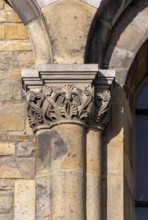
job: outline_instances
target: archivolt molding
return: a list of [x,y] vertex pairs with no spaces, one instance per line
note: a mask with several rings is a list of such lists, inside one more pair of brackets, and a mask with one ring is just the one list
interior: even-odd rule
[[106,68],[116,69],[117,72],[116,79],[121,86],[124,86],[127,76],[129,70],[132,64],[134,59],[138,52],[141,47],[147,39],[148,37],[148,2],[146,1],[136,1],[138,2],[132,4],[125,12],[116,25],[108,42],[108,44],[103,62],[103,66]]
[[16,12],[21,19],[24,24],[28,30],[29,35],[33,46],[35,58],[35,62],[37,67],[41,64],[51,63],[53,62],[52,55],[51,45],[50,43],[49,36],[46,30],[46,25],[44,20],[40,9],[34,1],[26,0],[21,1],[15,0],[9,0],[5,1],[8,2]]
[[133,0],[118,0],[120,1],[112,0],[113,1],[107,0],[103,0],[100,5],[92,23],[89,33],[86,47],[85,56],[85,63],[99,63],[100,68],[102,68],[102,61],[106,46],[110,36],[111,31],[115,23],[121,14],[124,10]]

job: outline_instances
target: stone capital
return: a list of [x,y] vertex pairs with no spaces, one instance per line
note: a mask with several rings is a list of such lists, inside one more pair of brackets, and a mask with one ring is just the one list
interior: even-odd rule
[[28,109],[28,117],[30,126],[32,127],[34,131],[50,128],[57,124],[62,124],[66,123],[75,124],[79,124],[96,129],[96,128],[103,129],[107,124],[110,119],[109,113],[110,107],[111,93],[111,89],[115,76],[115,72],[112,70],[99,70],[98,65],[94,64],[72,65],[60,65],[53,64],[49,65],[44,65],[40,67],[40,70],[24,70],[22,76],[23,88],[27,95]]

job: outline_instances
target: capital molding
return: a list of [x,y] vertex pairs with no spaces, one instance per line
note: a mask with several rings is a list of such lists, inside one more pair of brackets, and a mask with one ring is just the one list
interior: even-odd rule
[[89,127],[97,129],[102,129],[106,126],[110,119],[110,109],[111,93],[113,82],[115,78],[115,70],[99,70],[98,65],[94,64],[70,65],[60,65],[52,64],[50,65],[42,65],[39,70],[24,70],[22,74],[22,85],[27,97],[28,111],[28,117],[29,123],[32,128],[35,132],[41,129],[49,129],[53,126],[64,123],[79,124],[83,126]]

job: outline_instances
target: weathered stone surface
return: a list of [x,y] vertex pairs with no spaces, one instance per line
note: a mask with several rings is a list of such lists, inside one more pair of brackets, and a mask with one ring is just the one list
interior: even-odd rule
[[13,208],[13,196],[11,193],[10,195],[6,194],[5,195],[0,193],[0,214],[4,213],[8,213],[12,212]]
[[86,3],[97,8],[99,7],[101,0],[79,0]]
[[21,220],[19,219],[26,220],[34,220],[35,218],[35,181],[33,180],[19,180],[15,182],[15,188],[14,205],[14,216],[13,220]]
[[0,61],[1,65],[0,66],[0,70],[5,70],[5,71],[9,69],[17,68],[19,67],[19,63],[17,58],[17,54],[16,54],[12,52],[5,52],[1,51],[0,54]]
[[5,41],[0,41],[0,51],[4,51],[2,52],[7,51],[31,51],[32,49],[32,48],[31,44],[29,40],[16,40],[10,41],[12,40],[9,40]]
[[4,156],[13,155],[15,154],[15,145],[11,143],[0,143],[0,156]]
[[9,70],[8,73],[9,78],[12,80],[20,80],[21,78],[21,70],[19,69],[12,69],[14,70]]
[[6,39],[13,40],[20,39],[18,40],[23,39],[27,39],[28,37],[27,31],[25,27],[21,24],[19,25],[20,24],[16,25],[14,25],[10,24],[12,25],[7,25],[6,28]]
[[4,178],[8,179],[13,178],[22,178],[22,175],[19,169],[18,168],[16,161],[11,157],[1,157],[0,160],[0,178]]
[[17,157],[29,157],[33,155],[35,150],[35,147],[33,143],[31,142],[21,142],[17,144],[17,149],[16,153]]
[[0,82],[0,100],[1,102],[5,101],[16,100],[21,100],[21,88],[20,83],[12,80],[8,80],[7,78],[7,80]]
[[124,220],[124,212],[123,205],[124,197],[123,199],[124,193],[123,188],[124,182],[123,184],[124,179],[123,175],[112,174],[107,176],[107,208],[107,219],[114,220],[112,219]]
[[0,130],[4,130],[15,131],[17,130],[20,131],[24,130],[24,121],[25,109],[24,104],[2,104],[4,105],[0,105]]
[[13,220],[13,213],[7,213],[3,214],[0,214],[0,219],[5,220]]
[[5,38],[5,26],[0,26],[0,40],[1,40]]
[[37,2],[40,7],[44,7],[50,4],[57,2],[59,0],[37,0]]
[[68,64],[73,63],[83,63],[84,53],[89,27],[96,10],[95,8],[81,2],[77,1],[68,0],[64,0],[48,6],[41,9],[44,15],[48,25],[49,29],[51,42],[53,50],[54,62],[55,63],[64,63]]
[[18,60],[19,64],[22,69],[34,68],[35,59],[34,55],[32,51],[29,51],[25,52],[20,52],[18,55]]
[[2,0],[0,0],[0,9],[2,9],[4,5],[4,1]]
[[29,157],[31,158],[16,158],[16,160],[17,166],[18,166],[21,173],[24,179],[33,179],[35,176],[35,158],[33,157]]
[[9,192],[13,192],[14,190],[14,180],[9,180],[5,179],[7,180],[2,179],[4,180],[0,179],[0,192],[7,192],[5,193]]
[[124,161],[123,156],[124,150],[123,148],[124,146],[122,141],[118,143],[114,142],[112,143],[111,141],[108,145],[107,150],[107,167],[108,173],[117,174],[123,174],[124,168]]
[[87,174],[87,192],[86,196],[87,200],[86,205],[87,203],[87,220],[97,220],[101,219],[102,215],[102,200],[101,196],[102,196],[101,184],[101,180],[98,176],[91,174]]
[[39,220],[50,220],[50,202],[52,195],[51,196],[50,185],[50,173],[43,175],[38,175],[36,178],[36,218],[34,219]]

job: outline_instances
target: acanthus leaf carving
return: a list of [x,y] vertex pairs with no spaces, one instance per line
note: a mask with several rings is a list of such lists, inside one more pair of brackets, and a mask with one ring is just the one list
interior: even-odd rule
[[100,89],[96,94],[95,102],[97,111],[96,115],[95,120],[98,125],[103,128],[109,123],[110,117],[110,108],[111,94],[109,89]]
[[36,128],[37,126],[44,125],[50,125],[55,122],[66,120],[75,120],[80,121],[85,123],[87,119],[89,116],[89,106],[92,100],[92,95],[89,87],[88,87],[83,90],[79,88],[77,88],[73,85],[66,85],[65,87],[61,88],[57,88],[53,89],[47,86],[44,87],[41,91],[37,93],[33,91],[31,91],[27,94],[29,123],[32,128]]

